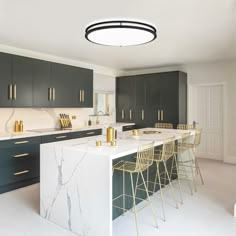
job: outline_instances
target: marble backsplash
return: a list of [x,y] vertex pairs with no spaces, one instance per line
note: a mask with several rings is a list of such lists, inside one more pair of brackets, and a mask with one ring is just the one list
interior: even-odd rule
[[[72,126],[76,128],[77,127],[87,126],[90,114],[93,114],[93,108],[0,108],[0,132],[13,132],[14,128],[14,124],[16,120],[20,121],[21,119],[24,123],[24,130],[35,129],[48,128],[52,128],[59,127],[59,113],[63,113],[67,114],[71,116],[76,116],[76,119],[72,120]],[[115,122],[115,113],[113,110],[112,116],[106,117],[99,116],[100,124],[111,123]],[[96,117],[91,117],[92,124],[95,124]]]

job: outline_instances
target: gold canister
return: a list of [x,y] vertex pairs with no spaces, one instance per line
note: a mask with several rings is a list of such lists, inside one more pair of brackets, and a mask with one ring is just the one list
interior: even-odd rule
[[114,128],[110,127],[108,127],[107,130],[107,143],[109,143],[113,141],[114,141],[115,137],[115,132]]
[[14,132],[19,132],[19,125],[18,121],[15,121],[14,128]]
[[100,141],[96,141],[96,146],[101,146],[102,144],[102,142]]
[[110,145],[111,143],[111,146],[116,146],[116,141],[111,141]]
[[19,127],[19,131],[22,132],[23,132],[24,128],[23,127],[23,121],[20,121]]
[[134,136],[138,136],[139,135],[139,131],[136,129],[135,129],[132,131]]

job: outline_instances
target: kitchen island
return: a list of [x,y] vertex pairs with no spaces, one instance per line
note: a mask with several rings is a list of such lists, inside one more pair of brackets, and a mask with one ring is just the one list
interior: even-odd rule
[[[112,175],[112,166],[113,162],[130,156],[136,153],[140,145],[154,141],[155,146],[161,145],[165,139],[175,136],[176,140],[180,138],[182,134],[189,131],[175,130],[163,130],[159,133],[150,135],[132,136],[131,131],[120,133],[117,140],[117,146],[113,147],[105,142],[106,137],[101,135],[93,137],[69,140],[55,143],[43,144],[40,149],[40,212],[41,216],[79,235],[94,236],[112,236],[112,221],[113,217],[112,208],[112,199],[114,186],[114,179]],[[102,147],[96,147],[96,141],[102,141]],[[161,130],[159,129],[147,128],[144,130]]]

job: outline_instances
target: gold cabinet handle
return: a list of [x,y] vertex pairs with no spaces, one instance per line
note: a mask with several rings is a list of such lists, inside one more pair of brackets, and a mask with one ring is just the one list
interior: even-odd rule
[[29,153],[25,153],[16,155],[12,156],[15,158],[21,157],[24,157],[29,156]]
[[160,121],[160,110],[158,110],[158,121]]
[[48,88],[48,100],[51,101],[52,99],[52,93],[51,88]]
[[8,93],[9,97],[9,100],[12,100],[12,84],[10,84],[8,88],[9,89]]
[[66,135],[64,136],[57,136],[56,139],[60,139],[68,137]]
[[122,121],[124,118],[124,109],[122,109]]
[[86,133],[86,135],[91,135],[96,133],[94,132],[90,132]]
[[132,120],[132,110],[130,110],[130,120]]
[[164,113],[162,109],[161,111],[161,119],[163,122],[164,118]]
[[29,141],[17,141],[19,142],[14,142],[15,145],[24,144],[29,143]]
[[82,100],[82,91],[80,89],[80,103]]
[[28,173],[31,171],[27,170],[23,170],[25,171],[15,172],[14,175],[16,176]]
[[16,100],[17,93],[16,92],[16,84],[14,84],[13,89],[13,100]]
[[55,101],[55,99],[56,93],[55,88],[52,88],[52,100]]
[[142,120],[144,120],[144,110],[142,110]]
[[84,94],[85,94],[84,90],[82,90],[82,100],[84,103]]

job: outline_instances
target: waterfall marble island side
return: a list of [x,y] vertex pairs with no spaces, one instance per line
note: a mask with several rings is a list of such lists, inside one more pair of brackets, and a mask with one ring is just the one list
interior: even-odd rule
[[[137,152],[138,147],[143,144],[155,141],[155,146],[161,145],[166,138],[175,136],[176,139],[181,138],[181,134],[187,131],[167,130],[163,133],[138,137],[131,136],[131,131],[120,133],[116,146],[112,147],[105,142],[106,137],[102,135],[88,138],[83,138],[45,144],[41,145],[40,150],[40,215],[45,218],[79,235],[88,236],[112,236],[112,162],[115,160]],[[96,146],[96,141],[103,141],[101,148]]]

